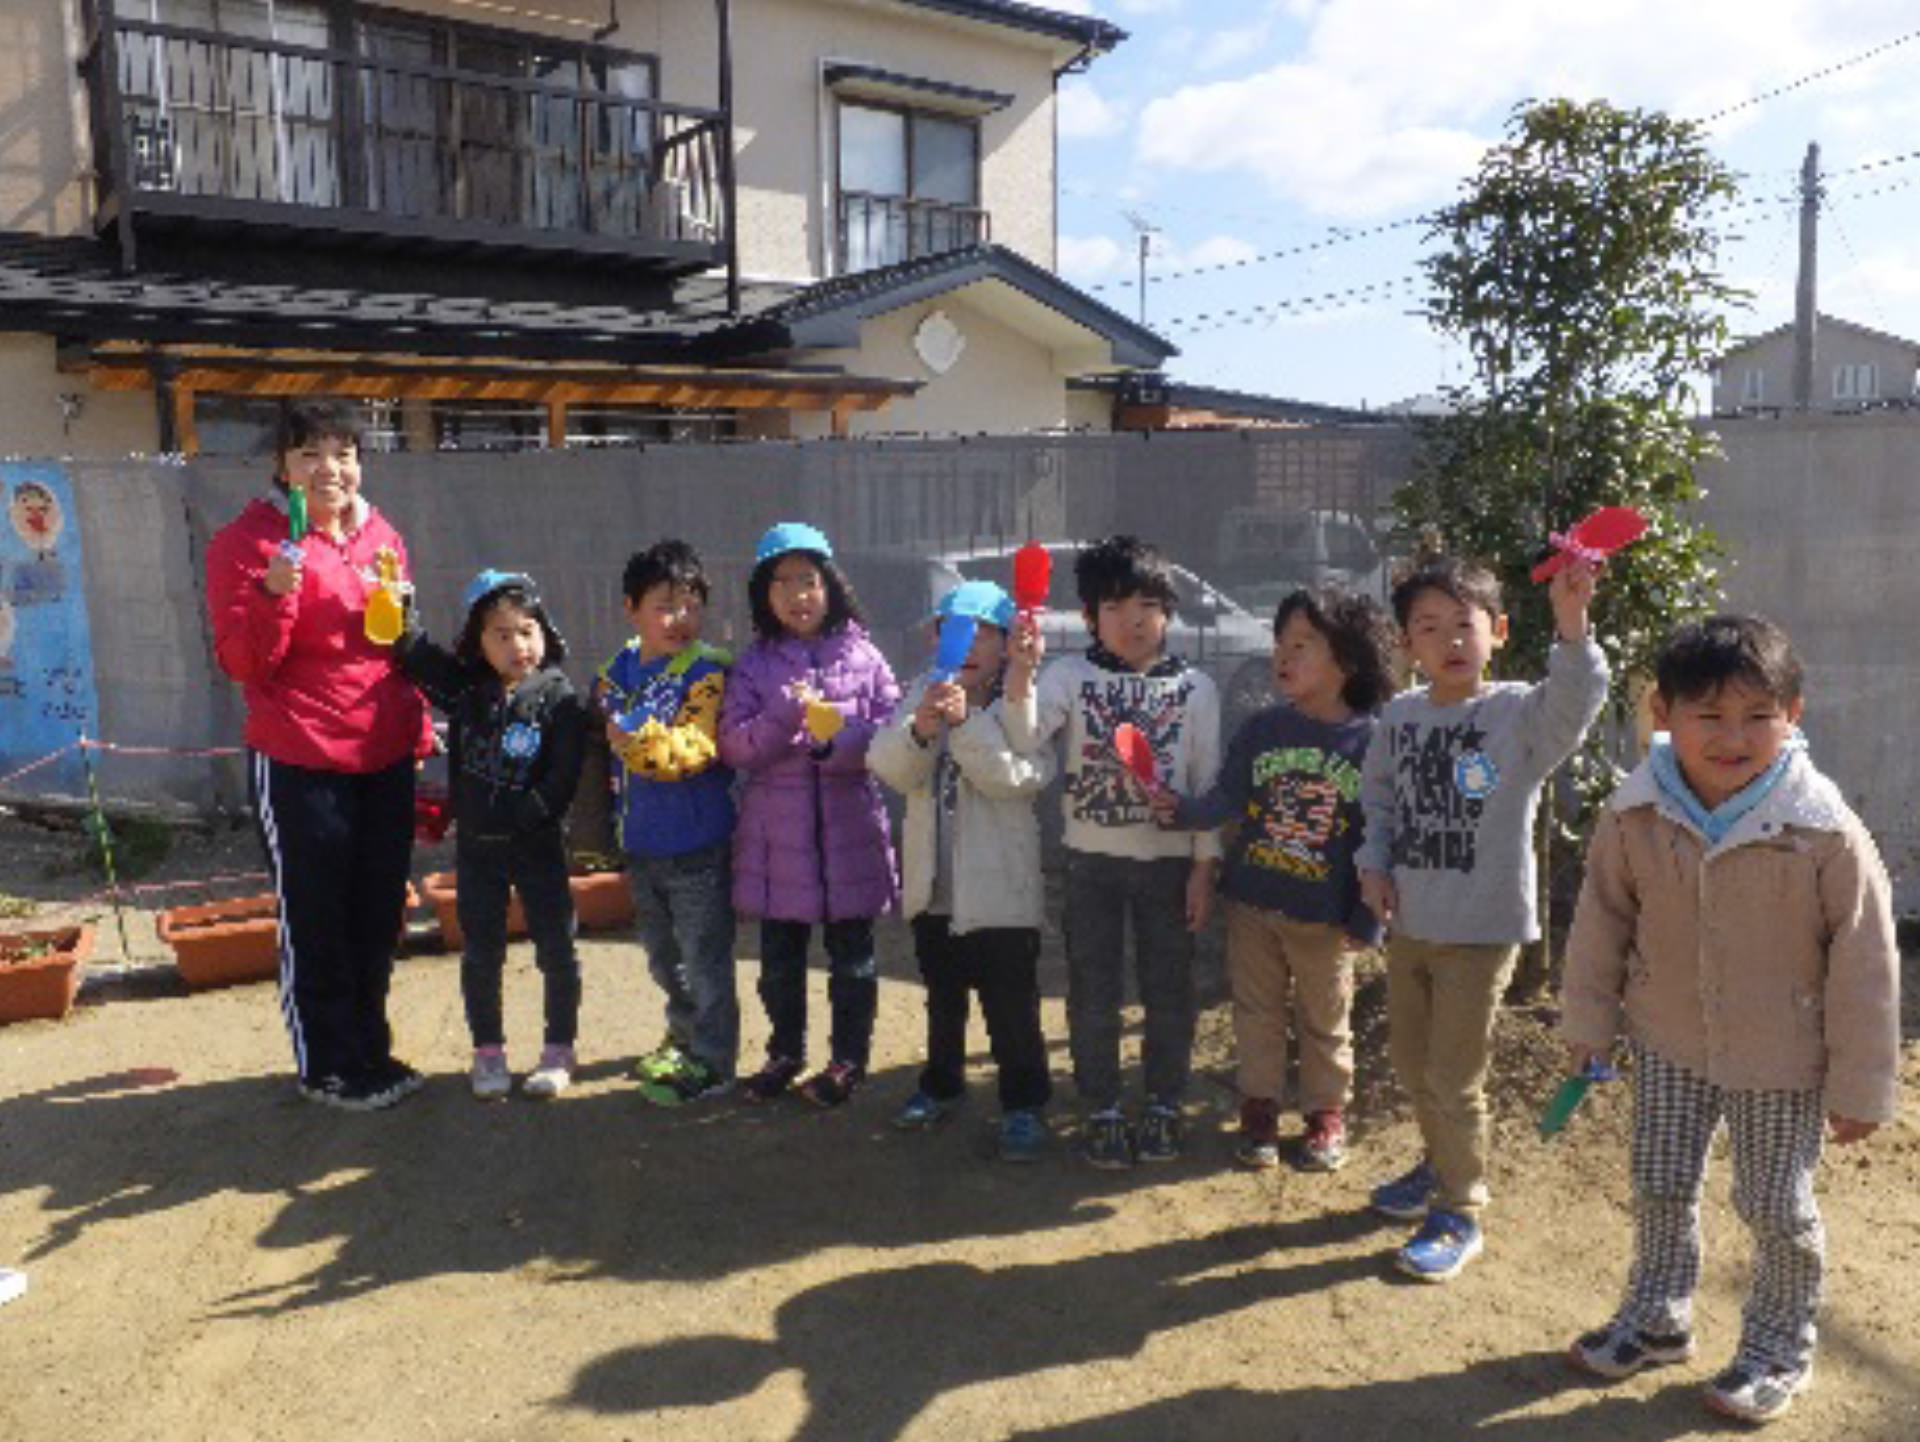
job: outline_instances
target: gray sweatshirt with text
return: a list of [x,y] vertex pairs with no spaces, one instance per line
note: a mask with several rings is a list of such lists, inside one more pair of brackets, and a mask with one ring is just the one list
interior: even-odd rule
[[1604,704],[1609,679],[1600,647],[1589,640],[1554,645],[1546,679],[1536,685],[1498,681],[1457,704],[1435,704],[1423,687],[1389,701],[1374,731],[1364,762],[1360,794],[1367,822],[1358,867],[1391,873],[1399,899],[1391,930],[1422,941],[1457,944],[1514,944],[1538,939],[1533,825],[1544,781],[1576,748]]

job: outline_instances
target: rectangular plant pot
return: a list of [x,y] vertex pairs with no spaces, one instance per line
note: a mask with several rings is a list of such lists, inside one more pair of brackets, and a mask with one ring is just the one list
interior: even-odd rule
[[204,904],[177,907],[161,912],[156,923],[159,939],[174,949],[179,973],[189,989],[199,990],[274,979],[278,971],[278,919],[276,898],[269,893],[255,896]]
[[[609,930],[631,925],[634,919],[632,898],[623,872],[593,872],[568,878],[578,924],[582,930]],[[420,894],[437,918],[444,947],[450,951],[461,951],[465,937],[458,920],[455,872],[435,872],[421,879]],[[510,938],[524,938],[527,933],[526,919],[517,889],[510,892],[506,931]]]
[[[92,924],[42,930],[0,932],[0,1024],[36,1019],[59,1020],[70,1012],[78,990],[84,964],[91,952],[95,935]],[[46,954],[23,960],[11,960],[39,943],[51,948]]]
[[[277,899],[269,893],[256,896],[174,908],[161,912],[156,923],[160,939],[174,949],[179,973],[190,990],[201,990],[278,978],[279,955]],[[412,910],[419,902],[418,893],[408,885],[405,909]]]

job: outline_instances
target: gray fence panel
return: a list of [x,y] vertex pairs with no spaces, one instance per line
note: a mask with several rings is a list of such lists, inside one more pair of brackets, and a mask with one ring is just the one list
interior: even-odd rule
[[[364,491],[406,537],[425,622],[443,638],[458,627],[461,590],[480,567],[526,570],[536,578],[571,648],[569,671],[582,684],[630,634],[620,603],[620,576],[628,555],[662,536],[681,536],[704,551],[714,586],[708,638],[737,648],[750,640],[745,592],[756,537],[776,520],[807,519],[826,530],[866,606],[878,641],[904,679],[925,665],[930,604],[964,569],[1007,581],[1012,549],[1033,538],[1061,543],[1056,644],[1081,643],[1071,596],[1071,543],[1124,529],[1156,541],[1187,572],[1184,643],[1226,684],[1241,677],[1247,705],[1263,696],[1272,600],[1283,587],[1335,577],[1378,589],[1385,564],[1351,536],[1376,531],[1406,462],[1405,433],[1381,426],[1346,430],[750,444],[504,454],[388,454],[368,457]],[[199,460],[184,465],[150,461],[75,466],[104,736],[122,744],[189,748],[237,745],[243,717],[236,690],[213,665],[204,606],[204,554],[212,535],[269,485],[265,461]],[[110,795],[211,807],[244,803],[243,772],[232,761],[108,758],[104,775]]]

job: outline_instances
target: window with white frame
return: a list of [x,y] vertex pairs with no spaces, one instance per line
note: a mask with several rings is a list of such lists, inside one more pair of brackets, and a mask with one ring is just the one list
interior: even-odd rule
[[1833,377],[1833,398],[1837,401],[1869,401],[1879,399],[1877,367],[1874,363],[1852,363],[1835,366]]
[[1740,402],[1744,406],[1758,406],[1765,404],[1765,370],[1759,367],[1750,367],[1743,373]]
[[985,214],[979,207],[979,126],[975,119],[905,108],[841,101],[837,108],[839,270],[845,274],[962,247],[987,239]]

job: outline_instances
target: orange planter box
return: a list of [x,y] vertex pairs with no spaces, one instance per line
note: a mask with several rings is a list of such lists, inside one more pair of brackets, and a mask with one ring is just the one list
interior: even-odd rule
[[[276,979],[279,967],[277,899],[269,893],[256,896],[170,909],[159,914],[156,924],[160,940],[175,950],[177,968],[188,989],[199,990]],[[418,904],[418,895],[409,884],[406,905],[409,910]]]
[[[632,898],[623,872],[593,872],[568,878],[578,924],[582,930],[607,930],[630,926],[635,919]],[[420,895],[435,914],[446,950],[457,951],[464,946],[464,935],[458,919],[455,872],[437,872],[422,878]],[[524,937],[527,933],[525,915],[517,890],[510,892],[507,925],[508,937]]]
[[179,973],[189,989],[198,990],[275,979],[278,969],[278,921],[276,897],[268,894],[239,899],[172,908],[161,913],[155,922],[160,940],[174,949]]
[[[93,925],[85,924],[71,927],[0,933],[0,1024],[37,1019],[59,1020],[70,1012],[79,987],[83,966],[92,949],[95,933]],[[28,957],[27,952],[41,944],[51,948],[44,954]]]

